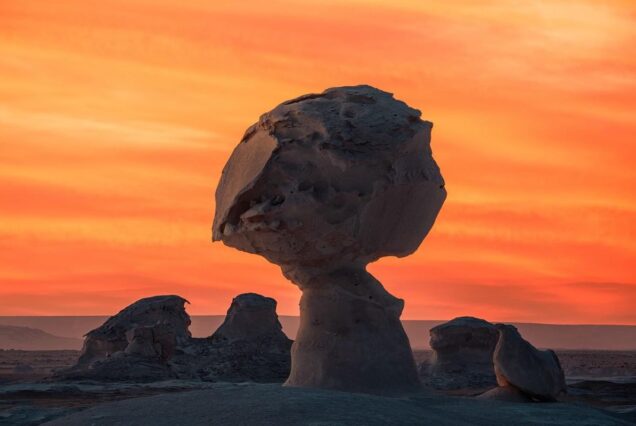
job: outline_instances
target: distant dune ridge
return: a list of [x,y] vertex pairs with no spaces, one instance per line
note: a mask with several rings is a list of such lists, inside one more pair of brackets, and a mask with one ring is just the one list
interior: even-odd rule
[[82,346],[82,340],[78,338],[68,337],[62,337],[48,333],[40,329],[22,326],[6,325],[0,325],[0,349],[40,350],[80,349]]
[[[49,316],[45,317],[31,316],[7,317],[0,317],[0,348],[7,349],[42,350],[65,349],[81,349],[83,334],[103,324],[108,316]],[[539,348],[566,349],[616,350],[636,350],[636,326],[622,325],[566,325],[523,323],[510,323],[517,327],[524,338]],[[446,321],[442,320],[402,320],[413,350],[429,349],[429,330]],[[224,315],[205,315],[201,316],[192,316],[191,332],[194,337],[205,337],[219,327],[224,319]],[[284,332],[293,339],[298,328],[299,317],[293,316],[279,316]],[[9,332],[8,326],[28,327],[15,337],[15,331]]]

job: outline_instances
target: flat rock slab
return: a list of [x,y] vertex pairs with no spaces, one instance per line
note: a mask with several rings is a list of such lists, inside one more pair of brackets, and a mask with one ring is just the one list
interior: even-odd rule
[[100,425],[219,425],[447,425],[459,426],[535,425],[586,425],[593,426],[634,424],[599,410],[579,405],[559,403],[533,404],[519,404],[439,396],[423,393],[406,398],[395,398],[313,389],[286,388],[279,385],[246,383],[236,384],[218,383],[209,389],[145,397],[104,404],[46,423],[51,426]]

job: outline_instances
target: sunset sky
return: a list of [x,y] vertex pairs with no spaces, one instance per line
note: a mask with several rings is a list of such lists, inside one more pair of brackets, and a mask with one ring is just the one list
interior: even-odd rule
[[434,122],[432,147],[447,184],[448,198],[433,229],[416,254],[404,259],[384,258],[369,268],[393,294],[406,300],[404,319],[446,319],[465,314],[494,320],[570,323],[636,323],[636,3],[632,1],[490,1],[478,6],[476,1],[286,1],[112,0],[107,2],[2,0],[0,4],[0,315],[75,315],[112,314],[139,297],[173,292],[190,300],[189,314],[224,314],[234,294],[251,291],[277,298],[279,314],[298,314],[299,290],[283,278],[278,267],[260,258],[209,241],[215,189],[224,163],[246,129],[264,112],[289,98],[334,86],[367,83],[393,93]]

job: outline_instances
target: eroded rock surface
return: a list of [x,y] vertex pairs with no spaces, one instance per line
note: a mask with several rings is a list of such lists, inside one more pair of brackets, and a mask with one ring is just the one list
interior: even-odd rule
[[216,207],[212,237],[240,250],[260,255],[281,266],[283,274],[302,289],[300,327],[292,350],[293,364],[287,385],[331,388],[368,392],[389,392],[417,388],[419,382],[408,339],[400,323],[403,301],[392,296],[365,270],[366,264],[384,256],[405,256],[416,250],[431,228],[446,196],[443,179],[430,148],[431,123],[420,118],[420,112],[393,98],[392,94],[367,86],[333,88],[287,101],[260,117],[259,121],[249,128],[226,164],[216,192]]
[[277,303],[274,299],[253,293],[245,293],[234,298],[228,311],[225,320],[211,337],[213,341],[231,342],[233,341],[250,340],[257,341],[268,340],[281,341],[285,344],[289,341],[282,331],[282,327],[278,319],[276,312]]
[[244,251],[259,254],[280,265],[304,266],[347,265],[353,262],[365,264],[387,255],[406,256],[414,251],[431,228],[445,197],[444,182],[430,149],[431,122],[420,120],[420,112],[393,98],[392,94],[367,86],[331,88],[320,94],[307,95],[285,102],[261,117],[258,122],[248,129],[226,165],[216,193],[217,205],[213,228],[213,238]]
[[565,377],[557,356],[552,350],[539,350],[523,339],[516,328],[510,325],[497,324],[500,336],[493,356],[494,368],[499,386],[513,386],[532,398],[541,401],[551,401],[556,400],[557,396],[566,390]]
[[431,329],[430,345],[433,351],[430,362],[424,363],[420,366],[420,373],[425,384],[437,389],[468,395],[480,394],[479,398],[521,402],[538,401],[554,401],[560,393],[566,390],[565,377],[556,354],[550,350],[540,351],[522,338],[517,329],[513,325],[493,324],[482,319],[470,317],[459,317]]
[[421,375],[435,387],[442,389],[484,389],[497,385],[493,364],[493,355],[499,336],[497,328],[492,324],[482,319],[471,317],[459,317],[430,329],[430,345],[433,351],[433,355],[430,365],[424,365]]
[[235,297],[222,326],[209,338],[192,338],[188,329],[190,318],[185,309],[186,300],[178,296],[157,296],[139,300],[108,320],[100,327],[87,334],[83,350],[76,365],[55,375],[59,379],[92,379],[104,381],[152,381],[174,378],[212,381],[225,380],[283,381],[290,371],[290,349],[292,342],[284,334],[277,317],[275,300],[255,294],[245,294]]
[[[184,344],[191,338],[188,329],[191,320],[185,310],[186,299],[173,295],[161,295],[142,299],[125,308],[116,315],[108,319],[102,326],[87,333],[78,364],[87,365],[99,360],[105,359],[118,352],[125,351],[131,346],[128,352],[134,354],[148,353],[153,352],[164,358],[168,352],[172,351],[177,344]],[[148,347],[144,350],[140,349],[141,342]]]
[[274,299],[248,292],[234,298],[223,323],[209,339],[193,339],[192,344],[185,348],[183,355],[174,360],[175,367],[180,373],[181,377],[186,377],[194,370],[198,375],[211,380],[249,380],[259,382],[272,382],[283,381],[289,374],[291,361],[290,352],[292,341],[284,334],[276,312],[276,303]]

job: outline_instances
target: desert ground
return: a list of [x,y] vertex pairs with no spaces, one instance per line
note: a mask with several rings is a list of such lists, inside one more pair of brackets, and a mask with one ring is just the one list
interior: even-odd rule
[[[68,367],[76,361],[79,351],[37,351],[1,350],[0,355],[0,424],[5,425],[108,425],[121,424],[318,424],[349,425],[369,424],[506,425],[514,419],[515,424],[594,425],[619,425],[636,424],[636,351],[601,351],[563,350],[558,352],[568,382],[568,393],[558,403],[536,404],[519,404],[476,400],[465,395],[454,395],[428,388],[409,397],[393,398],[331,391],[285,388],[278,384],[236,383],[217,383],[177,380],[148,383],[101,383],[86,381],[57,383],[46,379],[54,370]],[[432,351],[414,351],[418,364],[427,364]]]

